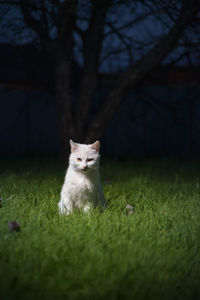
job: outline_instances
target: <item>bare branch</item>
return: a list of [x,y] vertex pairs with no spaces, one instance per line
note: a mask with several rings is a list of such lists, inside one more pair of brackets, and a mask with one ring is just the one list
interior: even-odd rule
[[[20,6],[21,4],[20,5],[20,0],[15,0],[17,1],[13,0],[1,0],[0,5],[4,4],[13,5]],[[39,8],[31,2],[31,3],[27,1],[27,2],[24,3],[24,6],[28,7],[27,8],[36,10]]]
[[[112,26],[110,31],[108,31],[105,35],[104,33],[104,37],[106,37],[113,33],[115,33],[121,31],[130,27],[137,24],[143,20],[144,20],[148,17],[154,15],[156,13],[162,12],[160,10],[156,9],[157,10],[152,10],[146,13],[141,15],[134,19],[129,22],[125,22],[127,23],[123,25],[114,29],[114,32]],[[110,22],[106,23],[109,25],[112,23]]]
[[29,27],[34,31],[43,39],[47,39],[48,37],[48,33],[44,27],[40,20],[35,20],[37,19],[33,17],[31,13],[31,7],[27,5],[27,1],[25,0],[19,0],[20,7],[24,18],[24,20],[28,27]]
[[101,61],[101,64],[105,61],[111,56],[113,55],[122,53],[127,52],[127,48],[118,48],[120,49],[115,49],[110,51],[104,55]]
[[158,42],[154,48],[139,61],[126,72],[116,85],[110,92],[107,96],[103,105],[97,114],[94,120],[93,126],[89,129],[87,134],[88,140],[92,139],[95,132],[95,137],[99,136],[103,126],[104,129],[111,117],[119,106],[124,98],[124,95],[128,87],[138,85],[145,77],[147,75],[160,64],[160,63],[174,47],[181,34],[184,30],[187,25],[193,21],[196,15],[200,9],[200,1],[195,1],[195,2],[188,12],[183,10],[178,20],[171,30]]
[[186,51],[185,51],[180,55],[176,58],[171,60],[170,63],[167,64],[168,67],[173,66],[177,64],[179,62],[185,57],[187,56],[189,52],[188,51],[187,49]]

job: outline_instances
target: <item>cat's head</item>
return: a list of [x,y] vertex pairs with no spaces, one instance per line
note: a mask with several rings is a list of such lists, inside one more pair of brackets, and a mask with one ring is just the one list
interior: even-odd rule
[[99,166],[99,162],[100,154],[99,156],[100,143],[101,142],[97,141],[92,144],[86,145],[88,144],[82,144],[76,143],[71,140],[70,141],[71,153],[69,159],[70,166],[71,166],[77,170],[82,172],[86,172],[87,173],[98,168]]

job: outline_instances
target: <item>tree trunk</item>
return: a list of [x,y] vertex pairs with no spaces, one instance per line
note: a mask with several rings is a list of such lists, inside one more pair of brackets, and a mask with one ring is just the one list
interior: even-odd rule
[[104,32],[105,20],[107,12],[111,4],[112,0],[100,0],[102,1],[97,1],[95,5],[93,5],[89,27],[84,34],[83,46],[84,64],[81,83],[80,84],[79,95],[77,103],[76,118],[77,128],[79,132],[80,136],[84,136],[87,128],[88,119],[93,99],[96,89],[98,82],[98,75],[99,59],[102,48],[102,45],[104,36]]
[[73,49],[74,43],[73,36],[73,32],[76,25],[76,16],[77,0],[71,0],[61,4],[59,12],[59,25],[58,38],[56,48],[56,57],[55,88],[57,108],[57,121],[59,134],[60,148],[60,154],[61,160],[65,162],[68,158],[69,148],[69,139],[72,139],[76,137],[76,131],[74,122],[73,118],[72,97],[71,81]]
[[58,56],[56,64],[56,87],[55,91],[56,95],[57,111],[57,120],[59,136],[60,154],[62,161],[66,161],[66,157],[69,152],[69,139],[76,138],[76,131],[74,126],[71,101],[72,99],[72,92],[70,86],[70,74],[69,70],[71,69],[71,61],[63,56]]

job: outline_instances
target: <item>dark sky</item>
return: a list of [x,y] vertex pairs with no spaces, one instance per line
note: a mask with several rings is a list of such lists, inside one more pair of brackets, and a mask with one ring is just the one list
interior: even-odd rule
[[[102,72],[114,72],[125,69],[132,63],[133,63],[142,57],[150,48],[154,46],[159,37],[166,33],[173,24],[172,22],[166,14],[159,12],[159,18],[155,16],[150,16],[146,18],[130,27],[120,31],[120,33],[124,38],[125,42],[133,46],[131,63],[130,58],[126,51],[118,54],[112,55],[106,60],[107,52],[116,49],[123,49],[124,47],[119,35],[115,34],[107,35],[110,31],[110,28],[107,24],[104,29],[107,36],[103,43],[103,50],[101,54],[102,63],[99,70]],[[16,6],[8,10],[6,5],[5,7],[5,13],[3,18],[1,21],[2,25],[0,29],[0,43],[25,44],[37,41],[37,35],[31,30],[26,28],[22,30],[24,25],[20,11]],[[135,18],[148,12],[148,9],[144,5],[138,4],[137,9],[132,10],[124,5],[122,5],[118,8],[110,12],[107,16],[108,21],[114,21],[115,28],[121,27],[132,19],[133,14],[135,14]],[[81,39],[77,33],[74,33],[75,43],[75,58],[81,65],[83,61],[81,49],[82,45]],[[173,59],[185,51],[185,47],[179,47],[168,56],[163,63],[168,64],[172,57]],[[77,24],[80,28],[85,30],[87,27],[87,22],[83,20],[78,20]],[[56,27],[52,27],[49,31],[49,36],[53,39],[56,37],[57,33]],[[198,62],[194,53],[193,52],[190,56],[191,61],[195,66]],[[80,10],[79,14],[84,17],[88,17],[89,9],[87,10]],[[179,65],[187,65],[188,63],[187,58],[183,58],[179,63]],[[195,35],[190,35],[191,40],[195,40]],[[142,42],[146,44],[146,47],[141,47]]]

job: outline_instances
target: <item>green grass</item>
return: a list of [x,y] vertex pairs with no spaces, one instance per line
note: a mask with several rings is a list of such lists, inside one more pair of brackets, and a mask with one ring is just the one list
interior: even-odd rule
[[[27,299],[138,299],[200,299],[200,187],[199,178],[200,162],[195,162],[158,159],[127,161],[101,161],[101,175],[105,194],[108,201],[108,208],[101,214],[96,209],[87,214],[77,212],[68,216],[59,216],[57,204],[59,200],[59,194],[64,178],[65,170],[58,165],[55,160],[27,159],[7,159],[0,161],[0,195],[3,199],[3,204],[0,210],[0,299]],[[20,233],[10,232],[8,222],[15,220],[20,224],[21,229]],[[127,216],[125,210],[126,203],[134,206],[134,214]]]

